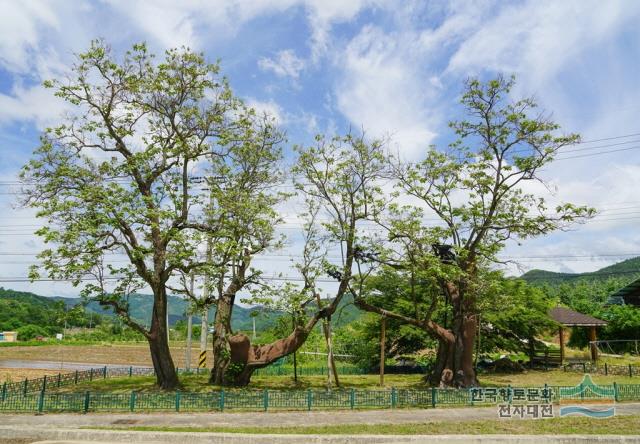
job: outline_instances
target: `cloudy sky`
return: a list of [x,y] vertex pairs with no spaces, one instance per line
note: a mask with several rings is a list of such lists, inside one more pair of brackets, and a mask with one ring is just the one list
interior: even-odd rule
[[306,143],[316,132],[331,133],[362,127],[371,135],[391,135],[394,147],[409,158],[419,158],[429,144],[444,145],[451,137],[446,123],[460,115],[457,103],[463,79],[472,75],[487,78],[500,73],[517,75],[518,85],[513,95],[533,95],[567,131],[580,132],[587,143],[569,148],[543,173],[557,191],[549,199],[592,205],[602,212],[586,226],[519,245],[510,245],[504,256],[517,257],[524,268],[542,268],[558,271],[590,271],[640,253],[640,196],[640,26],[640,1],[478,1],[292,0],[24,1],[0,0],[0,243],[0,287],[32,290],[45,295],[74,295],[77,291],[62,283],[11,283],[12,278],[24,277],[41,245],[30,233],[40,224],[28,211],[16,208],[15,183],[20,166],[28,159],[43,128],[56,122],[64,108],[40,83],[64,72],[76,52],[84,50],[93,38],[104,38],[117,52],[143,40],[156,52],[182,44],[204,52],[212,62],[218,58],[236,93],[258,109],[272,113],[286,130],[291,143]]

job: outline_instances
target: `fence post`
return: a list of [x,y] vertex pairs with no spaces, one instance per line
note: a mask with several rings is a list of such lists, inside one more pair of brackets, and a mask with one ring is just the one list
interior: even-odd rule
[[435,386],[431,388],[431,398],[432,408],[436,408],[437,402],[437,391]]
[[629,373],[629,377],[632,377],[633,376],[632,365],[630,364],[628,364]]
[[25,378],[23,390],[23,395],[26,396],[28,388],[28,378]]
[[105,366],[103,370],[103,379],[106,379],[107,377],[107,366]]
[[7,388],[7,381],[5,381],[3,385],[2,394],[2,402],[4,402],[6,398]]
[[584,362],[582,363],[583,369],[583,373],[586,373],[586,363]]
[[395,408],[397,403],[397,395],[396,388],[394,387],[392,387],[391,394],[391,408]]
[[93,379],[93,368],[91,368],[90,371],[90,381],[94,380]]
[[74,381],[74,385],[77,385],[78,381],[78,370],[76,370],[75,373]]
[[61,385],[61,373],[58,374],[57,383],[57,387],[60,387]]
[[614,399],[617,403],[619,401],[618,388],[617,383],[615,382],[613,382],[614,392]]
[[132,391],[130,397],[130,411],[133,412],[135,408],[136,398],[136,392],[134,391]]
[[42,384],[41,391],[44,392],[46,391],[47,381],[47,376],[46,374],[43,378],[43,382]]
[[38,413],[42,413],[43,412],[44,400],[45,392],[46,391],[42,390],[38,399]]
[[353,411],[355,404],[355,390],[356,389],[352,388],[350,390],[350,407]]
[[129,377],[132,377],[132,366],[130,366],[129,369]]
[[175,408],[176,412],[179,412],[180,410],[180,406],[181,394],[179,390],[177,392],[176,390],[175,401]]
[[88,391],[85,392],[84,405],[84,413],[87,413],[89,409],[90,401],[90,392]]
[[310,411],[312,406],[312,393],[311,389],[307,389],[307,410]]
[[268,405],[269,401],[268,390],[266,389],[264,389],[263,394],[263,406],[265,413],[268,409]]
[[606,362],[605,361],[604,367],[605,371],[605,375],[608,375],[608,366]]
[[224,411],[225,397],[225,393],[223,388],[220,392],[219,403],[219,405],[220,411]]
[[[548,384],[546,382],[544,386],[544,392],[542,393],[549,394],[550,394],[550,392],[548,388]],[[551,404],[552,402],[553,404],[553,401],[550,396],[549,399]]]

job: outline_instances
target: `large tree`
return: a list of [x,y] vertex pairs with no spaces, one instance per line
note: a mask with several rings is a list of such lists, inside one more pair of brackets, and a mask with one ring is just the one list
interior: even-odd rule
[[[358,240],[364,238],[361,224],[377,212],[380,190],[377,183],[385,166],[381,143],[351,136],[339,137],[327,140],[319,135],[316,145],[308,148],[298,148],[298,159],[293,169],[297,189],[306,197],[310,204],[310,223],[314,223],[316,213],[320,218],[317,222],[326,233],[322,238],[329,246],[342,252],[343,261],[327,270],[336,278],[338,286],[330,303],[313,310],[308,302],[317,300],[316,279],[318,275],[316,249],[306,242],[305,253],[306,259],[300,268],[304,278],[304,285],[300,287],[289,286],[279,293],[262,277],[260,271],[250,269],[251,261],[256,254],[273,245],[269,242],[260,246],[261,250],[248,248],[238,249],[245,254],[233,264],[230,279],[213,278],[219,286],[215,302],[217,309],[214,338],[214,364],[210,382],[214,384],[244,386],[248,384],[254,371],[298,350],[319,321],[330,318],[349,289],[354,273]],[[237,295],[244,289],[262,297],[270,295],[276,298],[286,297],[278,305],[296,315],[291,330],[287,336],[266,344],[253,344],[247,335],[233,331],[229,322]]]
[[[204,238],[218,229],[207,216],[208,197],[192,179],[192,175],[224,173],[223,165],[239,152],[257,147],[270,147],[281,139],[269,124],[260,125],[253,112],[247,109],[234,96],[216,64],[207,64],[202,55],[183,48],[166,51],[163,60],[156,60],[143,44],[136,45],[120,59],[102,41],[95,41],[87,51],[80,54],[66,78],[45,83],[73,108],[60,125],[46,130],[32,160],[23,169],[27,205],[37,209],[46,224],[38,233],[51,246],[40,254],[44,270],[51,278],[71,280],[76,286],[89,277],[96,281],[84,286],[84,295],[114,309],[115,313],[148,340],[158,385],[165,389],[176,388],[178,380],[168,343],[167,318],[167,288],[175,277],[210,266],[196,254]],[[131,293],[144,289],[153,293],[153,307],[149,327],[130,316],[128,298]],[[246,157],[260,157],[265,150],[258,151]]]
[[[559,126],[544,113],[537,110],[534,99],[510,100],[514,79],[499,77],[484,83],[476,79],[468,80],[461,101],[468,120],[455,121],[450,124],[458,139],[445,150],[430,149],[423,161],[415,163],[395,163],[394,174],[400,194],[413,200],[413,204],[393,207],[391,222],[385,222],[398,255],[387,255],[387,263],[425,281],[430,280],[442,290],[422,297],[430,298],[426,309],[407,314],[385,309],[376,304],[375,298],[358,298],[359,307],[423,328],[439,341],[437,359],[431,378],[433,385],[469,387],[478,383],[472,360],[479,317],[486,305],[499,302],[493,299],[489,269],[501,262],[499,254],[509,240],[520,240],[547,234],[589,216],[593,210],[569,204],[560,204],[550,210],[542,196],[530,192],[529,184],[544,183],[539,171],[551,162],[562,147],[577,142],[580,138],[576,134],[558,135]],[[433,316],[439,309],[449,314],[445,321]]]

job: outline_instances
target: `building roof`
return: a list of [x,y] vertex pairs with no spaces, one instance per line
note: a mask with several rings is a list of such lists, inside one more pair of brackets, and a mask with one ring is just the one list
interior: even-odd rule
[[610,295],[609,302],[611,304],[620,303],[620,300],[627,304],[631,303],[638,306],[638,303],[634,303],[633,299],[640,299],[640,277],[626,286],[618,290]]
[[565,326],[602,326],[607,325],[607,322],[575,311],[565,307],[555,307],[549,311],[549,316],[557,322]]

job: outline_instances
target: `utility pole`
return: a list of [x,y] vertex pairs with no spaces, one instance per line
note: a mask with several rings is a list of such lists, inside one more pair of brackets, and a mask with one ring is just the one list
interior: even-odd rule
[[[208,305],[203,304],[201,323],[200,348],[200,353],[198,363],[198,368],[206,368],[206,354],[207,346],[208,324]],[[205,274],[204,279],[203,298],[203,302],[209,298],[209,293],[210,279],[208,274]],[[206,260],[208,264],[212,261],[212,245],[210,236],[208,236],[207,241]]]
[[[200,353],[198,361],[198,368],[206,368],[206,354],[207,346],[208,324],[208,306],[205,302],[208,300],[209,296],[210,279],[209,274],[205,271],[203,287],[203,304],[201,322],[200,349]],[[207,234],[206,255],[206,261],[208,265],[212,262],[212,242],[211,235]],[[212,186],[206,191],[209,191],[209,204],[212,209],[213,206],[214,196]]]
[[[296,383],[298,382],[297,365],[297,353],[295,350],[293,354],[294,375],[294,382]],[[292,320],[293,328],[295,331],[296,326],[296,322],[295,309],[292,314]]]
[[253,324],[253,328],[252,341],[255,341],[256,339],[256,323],[255,316],[252,317]]
[[380,386],[383,387],[384,385],[384,378],[385,356],[385,352],[386,330],[386,317],[382,315],[381,321],[381,325],[380,348]]
[[[190,307],[190,303],[188,301],[187,308],[188,313],[187,320],[187,336],[186,340],[185,363],[185,368],[188,373],[190,370],[191,362],[192,340],[192,315]],[[190,290],[192,296],[194,293],[195,281],[195,277],[194,273],[191,273]]]

